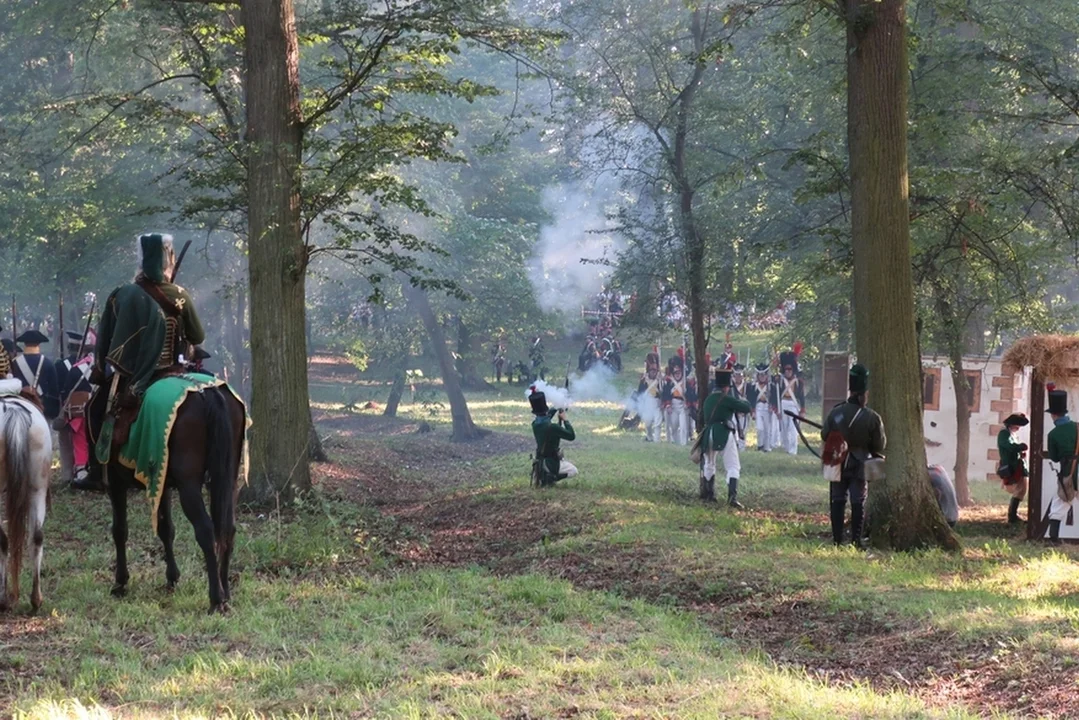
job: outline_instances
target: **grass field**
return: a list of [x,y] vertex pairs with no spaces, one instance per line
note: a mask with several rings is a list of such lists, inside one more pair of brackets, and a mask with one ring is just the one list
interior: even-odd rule
[[976,484],[977,506],[966,510],[959,528],[965,546],[961,553],[878,554],[831,548],[824,487],[813,457],[745,453],[742,491],[748,511],[737,513],[695,501],[696,477],[683,448],[649,444],[614,429],[618,407],[589,403],[571,412],[580,437],[565,449],[582,474],[551,490],[528,488],[528,407],[518,388],[470,396],[474,418],[495,433],[469,446],[448,444],[448,414],[435,397],[403,407],[399,421],[342,407],[386,392],[325,377],[313,390],[332,463],[316,466],[317,492],[303,503],[273,512],[240,514],[232,614],[208,617],[205,581],[189,524],[179,519],[177,545],[183,580],[174,594],[166,593],[162,554],[145,512],[132,511],[130,593],[123,601],[109,596],[113,555],[105,497],[57,492],[46,529],[45,608],[33,618],[25,601],[0,620],[0,707],[29,718],[265,716],[419,718],[713,718],[1079,717],[1079,573],[1076,548],[1057,550],[1026,542],[1004,525],[1005,497],[996,487]]

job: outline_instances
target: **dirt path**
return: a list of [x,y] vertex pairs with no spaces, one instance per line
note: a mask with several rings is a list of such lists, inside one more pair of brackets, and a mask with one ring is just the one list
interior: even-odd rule
[[[744,648],[759,648],[780,665],[801,668],[824,681],[841,685],[868,683],[880,691],[905,690],[940,708],[962,703],[980,713],[1009,712],[1019,715],[1056,718],[1075,717],[1079,690],[1072,667],[1079,657],[1063,658],[1007,646],[1006,641],[966,641],[918,622],[863,613],[836,614],[810,591],[788,596],[777,592],[764,577],[725,577],[721,568],[706,575],[672,566],[660,549],[643,543],[632,547],[605,546],[594,552],[573,552],[552,556],[538,550],[545,541],[578,534],[595,518],[560,498],[561,490],[511,494],[478,486],[474,462],[495,456],[519,453],[521,464],[527,463],[528,442],[518,437],[494,434],[475,444],[453,445],[434,435],[416,435],[416,424],[356,416],[324,419],[319,425],[357,434],[393,437],[392,442],[351,443],[337,454],[338,463],[319,467],[317,477],[328,490],[354,500],[372,504],[405,531],[392,552],[402,565],[464,566],[478,564],[500,575],[539,572],[565,579],[582,588],[610,591],[672,605],[697,613],[721,634]],[[992,529],[1003,528],[1003,519],[983,510],[975,521]],[[762,520],[775,514],[755,510]]]

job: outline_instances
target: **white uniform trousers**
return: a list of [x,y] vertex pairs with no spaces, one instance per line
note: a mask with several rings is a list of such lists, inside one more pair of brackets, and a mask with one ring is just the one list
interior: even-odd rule
[[639,402],[639,413],[646,430],[646,440],[653,442],[660,442],[662,437],[663,411],[657,399],[649,395],[645,394],[641,398]]
[[768,403],[756,403],[754,422],[757,439],[757,446],[759,450],[771,450],[773,439],[773,422],[774,416]]
[[792,456],[797,454],[798,444],[798,437],[797,430],[794,419],[786,414],[787,411],[798,413],[800,409],[798,403],[794,400],[784,398],[781,403],[783,413],[781,418],[782,436],[782,445],[786,452]]
[[667,434],[667,441],[684,447],[687,443],[687,417],[684,399],[673,398],[666,412]]
[[724,471],[724,477],[729,480],[731,478],[740,479],[740,459],[737,440],[732,432],[723,451],[719,452],[713,450],[702,453],[702,473],[706,479],[714,478],[717,473],[717,456],[721,457]]
[[561,459],[559,467],[559,475],[568,478],[575,477],[578,473],[577,467],[565,459]]

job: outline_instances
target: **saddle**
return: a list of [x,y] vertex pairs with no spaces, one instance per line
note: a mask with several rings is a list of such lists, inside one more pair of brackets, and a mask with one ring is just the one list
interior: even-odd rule
[[[114,421],[110,446],[110,458],[116,455],[127,443],[130,437],[130,431],[140,412],[143,398],[132,393],[129,386],[118,391],[113,410]],[[174,365],[160,370],[152,376],[151,385],[164,378],[185,375],[188,369],[181,365]]]
[[24,387],[19,391],[19,396],[34,406],[44,415],[44,407],[40,396],[36,389],[32,387]]

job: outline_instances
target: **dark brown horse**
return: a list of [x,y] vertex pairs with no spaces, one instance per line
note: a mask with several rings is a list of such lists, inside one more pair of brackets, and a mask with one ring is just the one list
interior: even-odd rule
[[[210,612],[227,611],[230,598],[229,567],[235,537],[235,504],[245,439],[246,411],[226,387],[215,387],[188,394],[180,407],[168,442],[169,462],[158,512],[157,533],[164,546],[167,587],[171,592],[180,577],[173,550],[175,530],[171,515],[171,492],[176,489],[184,513],[193,526],[196,539],[204,554],[209,586]],[[144,488],[134,477],[134,472],[120,465],[113,451],[106,478],[113,512],[112,532],[116,548],[115,582],[111,593],[118,597],[125,595],[129,578],[126,553],[128,488]],[[98,392],[90,403],[91,441],[96,441],[104,418],[107,404],[106,392]],[[209,484],[210,514],[206,509],[202,493],[203,484]],[[91,451],[91,475],[98,478],[101,471]]]

